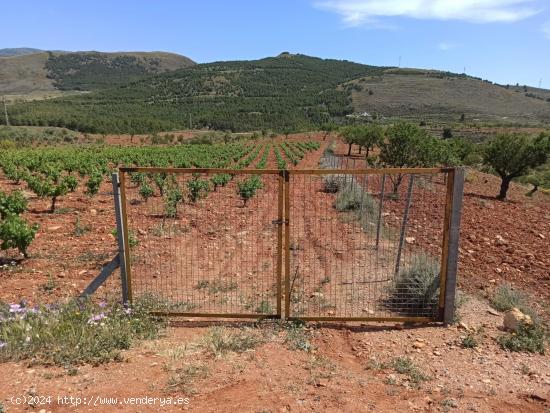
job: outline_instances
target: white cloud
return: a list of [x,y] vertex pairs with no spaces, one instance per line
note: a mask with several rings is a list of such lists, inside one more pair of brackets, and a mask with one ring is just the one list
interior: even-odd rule
[[444,42],[440,42],[437,46],[439,50],[446,51],[455,48],[457,45],[450,43]]
[[379,17],[406,17],[420,19],[453,20],[458,20],[481,23],[494,22],[512,22],[524,19],[534,15],[539,12],[533,5],[537,0],[322,0],[314,3],[318,8],[334,12],[342,16],[343,21],[349,26],[369,25],[376,24]]
[[541,29],[547,39],[550,39],[550,21],[545,22],[541,28]]

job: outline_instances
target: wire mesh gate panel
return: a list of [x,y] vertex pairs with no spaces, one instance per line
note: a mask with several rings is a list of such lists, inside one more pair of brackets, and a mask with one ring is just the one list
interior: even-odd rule
[[271,170],[229,170],[149,168],[122,168],[121,173],[121,193],[125,223],[126,256],[130,298],[145,297],[152,301],[160,313],[220,317],[281,316],[281,302],[283,183],[282,172]]
[[463,172],[448,168],[416,169],[243,170],[155,168],[121,168],[120,180],[125,266],[129,299],[143,297],[153,301],[158,313],[213,317],[280,317],[307,320],[449,321],[453,315]]
[[451,169],[386,169],[374,170],[340,170],[290,171],[285,192],[288,227],[286,234],[286,289],[285,312],[291,318],[306,320],[364,320],[443,321],[448,242],[448,226],[453,183]]

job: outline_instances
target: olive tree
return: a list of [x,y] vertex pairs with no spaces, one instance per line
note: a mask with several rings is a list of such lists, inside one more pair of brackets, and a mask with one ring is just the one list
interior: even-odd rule
[[509,187],[512,180],[526,175],[533,169],[545,163],[550,153],[550,136],[542,134],[534,138],[524,134],[510,133],[499,134],[485,145],[483,152],[483,160],[486,165],[491,167],[501,178],[500,191],[496,198],[505,201]]
[[341,134],[344,142],[349,145],[348,152],[348,156],[352,155],[351,154],[352,148],[354,144],[359,145],[360,145],[359,131],[358,127],[354,126],[347,126],[343,128],[342,127]]
[[[409,123],[398,123],[387,130],[386,139],[380,146],[380,162],[387,167],[403,168],[414,167],[432,167],[440,163],[443,157],[444,148],[439,140],[431,136],[425,131],[416,125]],[[389,175],[393,185],[393,194],[397,197],[399,187],[404,178],[404,174]]]
[[359,147],[364,147],[366,151],[366,158],[368,158],[370,152],[374,147],[378,146],[383,142],[384,136],[384,128],[376,123],[372,123],[359,127],[358,128],[357,135]]

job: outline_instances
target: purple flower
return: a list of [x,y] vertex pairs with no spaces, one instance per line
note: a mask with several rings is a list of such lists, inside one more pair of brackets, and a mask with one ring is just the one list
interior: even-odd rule
[[101,314],[93,315],[93,316],[89,318],[88,323],[91,324],[95,324],[99,321],[100,321],[106,317],[105,313],[99,313]]
[[108,304],[104,301],[102,301],[99,303],[99,307],[101,308],[105,308],[107,305]]
[[16,314],[24,311],[24,310],[20,304],[10,304],[9,308],[10,306],[9,312],[12,313],[16,313]]
[[126,308],[123,310],[125,314],[130,315],[132,314],[132,309],[130,308]]
[[0,349],[1,349],[7,346],[7,343],[2,341],[0,341]]

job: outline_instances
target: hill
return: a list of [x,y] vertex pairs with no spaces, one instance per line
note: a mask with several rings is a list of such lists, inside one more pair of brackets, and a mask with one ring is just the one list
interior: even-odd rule
[[32,48],[26,48],[22,47],[24,48],[6,48],[0,49],[0,57],[6,57],[24,55],[43,52],[43,50]]
[[91,52],[40,52],[38,53],[24,54],[7,57],[0,57],[0,94],[13,95],[21,95],[40,92],[49,93],[57,90],[68,91],[90,91],[120,85],[128,82],[137,80],[147,75],[160,73],[194,65],[194,62],[186,57],[170,53],[160,52],[129,52],[113,53]]
[[367,112],[387,116],[435,118],[439,120],[459,120],[463,113],[468,120],[476,119],[503,122],[516,122],[527,123],[539,121],[550,121],[550,91],[546,90],[515,86],[502,86],[468,76],[435,71],[391,69],[378,76],[368,76],[354,80],[342,86],[350,91],[354,107],[357,112]]
[[[316,128],[328,121],[345,122],[348,117],[359,117],[366,111],[375,117],[399,117],[457,121],[463,113],[471,120],[540,125],[550,122],[550,104],[545,97],[549,91],[537,90],[537,96],[469,76],[444,72],[371,66],[340,60],[326,59],[283,53],[279,56],[250,61],[232,61],[201,64],[153,75],[115,87],[105,88],[101,80],[90,81],[82,74],[74,78],[62,68],[71,57],[52,61],[50,72],[62,74],[55,84],[59,88],[78,88],[86,85],[96,92],[50,100],[16,105],[9,108],[13,124],[69,127],[86,132],[117,132],[140,133],[195,127],[237,131],[265,129],[273,129],[278,131]],[[125,80],[115,74],[109,82],[116,84]],[[134,75],[129,71],[128,79]]]

